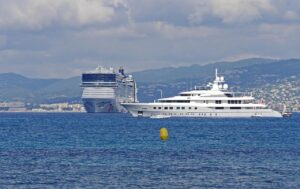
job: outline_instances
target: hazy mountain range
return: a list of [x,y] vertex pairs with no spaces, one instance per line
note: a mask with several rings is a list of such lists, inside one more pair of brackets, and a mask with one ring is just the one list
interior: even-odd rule
[[[265,86],[266,84],[271,85],[282,80],[292,77],[298,79],[300,75],[300,59],[278,60],[255,58],[253,59],[248,59],[232,62],[221,62],[204,65],[193,65],[184,67],[156,69],[132,73],[138,84],[139,92],[138,94],[140,101],[152,101],[160,96],[159,88],[163,90],[165,96],[175,95],[177,92],[188,89],[195,85],[204,85],[214,78],[215,68],[218,68],[219,72],[224,75],[230,86],[236,86],[232,89],[247,90],[254,88],[259,88]],[[67,79],[35,79],[29,78],[13,73],[4,73],[0,75],[0,101],[22,101],[37,104],[42,103],[65,102],[80,102],[81,91],[80,84],[81,80],[80,76]]]

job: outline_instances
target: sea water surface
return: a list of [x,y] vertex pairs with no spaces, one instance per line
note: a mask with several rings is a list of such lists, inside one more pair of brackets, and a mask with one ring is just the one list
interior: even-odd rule
[[[0,113],[0,188],[300,188],[300,114],[296,114],[289,119],[166,119],[133,118],[125,114],[46,113]],[[165,142],[160,140],[159,129],[165,126],[169,131],[169,140]]]

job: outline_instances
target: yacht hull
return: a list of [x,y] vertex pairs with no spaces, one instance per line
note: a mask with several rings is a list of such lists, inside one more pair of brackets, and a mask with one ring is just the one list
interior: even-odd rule
[[[232,110],[230,109],[218,110],[207,107],[200,107],[194,106],[189,109],[190,104],[186,106],[184,111],[183,109],[177,110],[175,105],[172,110],[165,110],[163,106],[162,106],[161,110],[154,110],[152,105],[147,104],[135,103],[128,103],[122,105],[129,111],[132,116],[137,117],[153,117],[158,116],[181,117],[193,117],[216,118],[250,118],[259,117],[280,118],[283,116],[279,112],[269,109],[248,109]],[[173,106],[167,105],[168,108]],[[197,107],[197,110],[194,108]]]

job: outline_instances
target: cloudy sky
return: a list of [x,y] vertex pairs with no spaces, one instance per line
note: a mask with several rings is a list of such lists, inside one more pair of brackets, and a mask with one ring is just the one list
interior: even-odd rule
[[203,64],[223,60],[232,60],[251,57],[300,58],[300,0],[294,0],[0,0],[0,72],[13,72],[22,74],[26,76],[47,78],[52,77],[67,77],[80,75],[82,71],[91,70],[99,64],[106,66],[124,66],[127,70],[132,71],[172,66],[178,66],[194,64]]

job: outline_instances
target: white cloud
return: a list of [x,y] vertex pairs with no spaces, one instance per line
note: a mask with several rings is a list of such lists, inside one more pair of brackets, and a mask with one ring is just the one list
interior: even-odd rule
[[297,12],[290,10],[289,10],[285,13],[284,18],[285,18],[289,20],[298,20],[299,18],[299,16]]
[[66,77],[80,74],[81,70],[90,70],[98,64],[117,67],[121,65],[132,71],[153,68],[212,62],[226,58],[238,59],[256,56],[286,58],[299,56],[300,25],[299,20],[300,3],[294,0],[165,0],[161,1],[157,0],[0,0],[0,72],[8,71],[22,73],[29,76],[50,77]]
[[211,36],[214,36],[220,33],[219,29],[210,27],[201,26],[188,28],[188,27],[179,26],[175,26],[164,22],[154,22],[153,25],[155,30],[160,33],[163,37],[171,39],[176,39],[199,38],[203,38]]
[[146,37],[146,35],[142,33],[139,32],[137,28],[130,27],[126,26],[119,26],[121,27],[108,28],[104,29],[92,28],[87,29],[83,31],[79,31],[76,33],[75,34],[76,38],[88,38],[93,39],[101,37],[105,37],[119,39],[137,38],[141,38]]
[[84,25],[104,23],[109,21],[114,18],[115,12],[113,7],[116,2],[114,1],[107,3],[102,0],[20,0],[0,0],[0,27],[3,29],[12,28],[23,29],[21,28],[38,29],[54,25],[69,26],[80,26]]
[[299,41],[300,39],[299,32],[300,34],[300,24],[270,24],[264,23],[266,24],[261,24],[258,28],[258,36],[260,36],[260,37],[273,42],[277,42],[283,44],[287,44],[291,43],[295,41]]
[[208,0],[198,1],[194,0],[195,7],[195,11],[191,14],[189,18],[191,23],[201,23],[207,17],[214,17],[220,19],[224,24],[241,23],[250,22],[258,19],[262,19],[264,14],[268,14],[275,13],[276,9],[270,0]]

